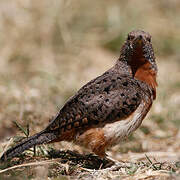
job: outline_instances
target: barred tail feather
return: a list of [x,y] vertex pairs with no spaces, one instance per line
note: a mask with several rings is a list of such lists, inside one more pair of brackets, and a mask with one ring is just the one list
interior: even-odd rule
[[0,159],[0,161],[5,161],[7,159],[12,158],[18,155],[24,151],[34,146],[35,145],[43,144],[44,143],[48,143],[55,139],[56,139],[56,135],[52,133],[48,132],[46,132],[42,131],[42,132],[36,134],[32,136],[20,143],[16,145],[16,146],[9,149],[5,152],[4,153]]

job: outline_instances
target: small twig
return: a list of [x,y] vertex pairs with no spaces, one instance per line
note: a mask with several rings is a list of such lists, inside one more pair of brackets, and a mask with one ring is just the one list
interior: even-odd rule
[[27,138],[29,136],[29,132],[28,131],[30,130],[25,130],[20,124],[15,121],[13,121],[14,123],[18,128],[18,129],[24,133]]
[[155,170],[159,170],[157,168],[152,162],[149,157],[145,154],[145,155],[147,159]]
[[11,138],[6,145],[3,151],[3,152],[0,153],[0,159],[1,157],[4,153],[5,152],[6,152],[10,144],[12,143],[13,139],[14,138]]
[[1,170],[0,169],[0,173],[3,173],[10,170],[22,167],[35,166],[48,164],[52,164],[61,159],[59,158],[57,159],[49,160],[37,162],[28,163],[24,164],[22,164],[11,167]]
[[91,169],[80,167],[79,168],[80,170],[84,170],[85,171],[90,172],[101,171],[99,170]]

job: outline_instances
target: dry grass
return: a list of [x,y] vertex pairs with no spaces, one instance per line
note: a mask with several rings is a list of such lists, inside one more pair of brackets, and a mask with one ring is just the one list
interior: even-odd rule
[[114,147],[106,153],[115,159],[124,162],[124,167],[120,166],[113,170],[106,169],[92,170],[96,159],[85,160],[80,163],[74,161],[77,157],[65,156],[51,160],[48,154],[50,149],[57,149],[77,151],[81,153],[87,152],[80,147],[64,142],[46,146],[42,146],[37,149],[37,156],[33,158],[33,151],[28,151],[18,158],[14,158],[12,162],[0,165],[0,179],[106,179],[154,179],[167,180],[180,178],[180,110],[180,32],[179,28],[180,4],[179,0],[125,1],[109,1],[101,0],[97,1],[77,0],[50,0],[39,1],[31,0],[0,0],[0,93],[1,97],[0,106],[0,152],[3,152],[5,147],[14,144],[8,140],[12,136],[15,143],[23,135],[13,123],[14,120],[24,128],[29,124],[30,135],[42,130],[48,123],[51,118],[70,96],[74,94],[81,86],[113,65],[118,55],[120,47],[127,33],[133,29],[144,29],[152,34],[154,48],[156,53],[159,70],[158,79],[159,84],[157,98],[150,113],[141,126],[126,142]]

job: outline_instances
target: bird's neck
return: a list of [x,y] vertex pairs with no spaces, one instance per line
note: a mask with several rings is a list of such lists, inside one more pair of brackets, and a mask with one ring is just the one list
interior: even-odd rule
[[158,84],[157,83],[156,79],[157,73],[152,66],[152,64],[147,60],[143,57],[138,55],[134,55],[131,60],[130,63],[126,63],[128,62],[121,59],[118,59],[114,68],[117,71],[122,74],[126,74],[130,75],[136,79],[144,82],[149,85],[152,89],[153,95],[153,99],[156,99],[156,88]]
[[156,97],[156,89],[157,85],[156,76],[157,73],[156,72],[153,68],[151,63],[143,57],[133,57],[131,62],[130,65],[132,72],[132,74],[134,78],[144,82],[149,85],[152,89],[153,93],[153,99],[157,98]]

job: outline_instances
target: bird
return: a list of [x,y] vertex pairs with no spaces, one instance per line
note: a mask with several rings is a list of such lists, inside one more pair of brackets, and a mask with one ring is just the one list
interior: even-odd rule
[[4,152],[0,159],[1,161],[5,161],[19,155],[26,150],[37,145],[56,142],[65,141],[73,142],[89,149],[98,156],[102,158],[106,157],[106,149],[121,142],[140,126],[143,120],[151,108],[154,100],[156,99],[157,77],[157,66],[150,34],[142,30],[134,30],[129,32],[125,41],[120,51],[120,55],[113,67],[109,69],[101,75],[90,81],[77,91],[74,96],[70,97],[62,108],[57,113],[45,129],[30,137]]

